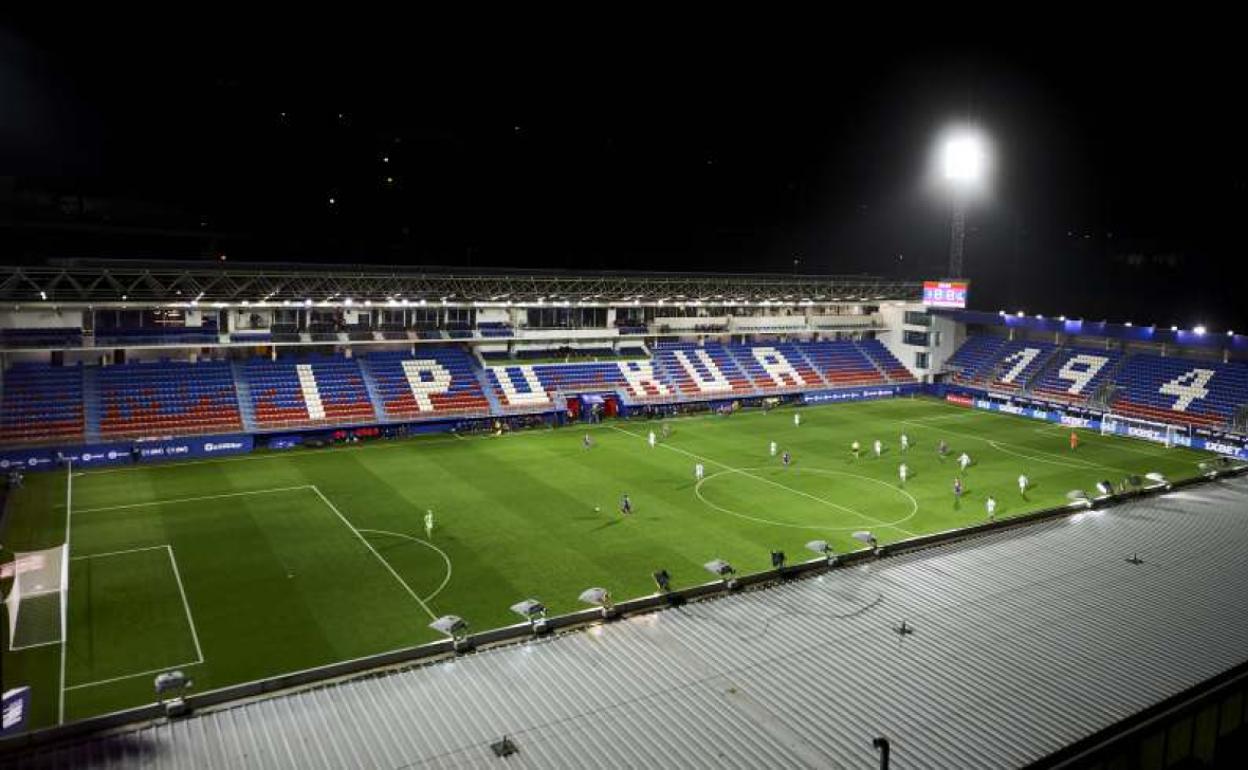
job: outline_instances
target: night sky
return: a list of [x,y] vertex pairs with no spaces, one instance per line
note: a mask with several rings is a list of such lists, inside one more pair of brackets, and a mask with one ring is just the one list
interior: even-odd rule
[[918,45],[901,37],[860,35],[852,29],[693,31],[665,34],[588,22],[574,36],[380,18],[359,29],[308,33],[294,22],[247,34],[245,25],[92,23],[0,26],[0,247],[7,262],[54,256],[227,257],[231,264],[268,260],[559,268],[884,274],[915,279],[942,277],[947,265],[949,204],[926,180],[935,137],[950,122],[973,121],[994,140],[992,191],[970,211],[966,264],[973,307],[1248,331],[1243,223],[1248,212],[1248,125],[1242,113],[1244,70],[1237,48],[1209,36],[1116,29],[1075,35],[1072,24],[1028,39]]

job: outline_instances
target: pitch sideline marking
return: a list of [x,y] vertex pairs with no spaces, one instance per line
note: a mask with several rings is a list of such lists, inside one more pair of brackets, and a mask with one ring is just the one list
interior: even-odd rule
[[362,534],[321,491],[316,485],[309,485],[316,495],[326,504],[369,550],[404,589],[429,615],[435,621],[438,617],[420,596],[416,594],[413,590]]
[[72,557],[71,560],[80,560],[109,557],[153,550],[165,549],[178,587],[192,639],[196,650],[197,660],[173,664],[150,670],[72,685],[63,687],[63,692],[112,683],[142,676],[165,672],[178,668],[204,664],[204,659],[197,631],[172,547],[169,543],[155,546],[142,547],[109,552]]
[[[919,423],[909,420],[905,420],[901,422],[930,430],[942,430],[953,435],[985,442],[994,448],[1004,453],[1030,460],[1083,470],[1094,470],[1098,468],[1124,473],[1132,473],[1132,471],[1089,461],[1084,461],[1077,458],[1068,458],[1064,460],[1047,459],[1042,457],[1035,457],[1006,449],[1001,445],[1012,446],[1018,446],[1010,443],[985,438],[981,436],[949,430]],[[1053,457],[1059,456],[1044,450],[1032,450],[1028,447],[1023,448]],[[1068,462],[1075,459],[1077,463]]]
[[[727,470],[808,498],[821,503],[841,510],[864,519],[874,522],[878,525],[894,529],[912,537],[917,537],[916,533],[886,523],[850,508],[805,492],[753,474],[743,469],[736,468],[708,457],[698,455],[683,449],[663,443],[662,447],[696,459],[705,461],[719,466]],[[611,428],[632,437],[645,440],[644,436],[639,435],[613,425]]]
[[452,575],[452,561],[446,553],[430,542],[407,534],[384,530],[360,528],[361,532],[373,533],[402,538],[427,546],[440,554],[446,565],[446,575],[442,582],[434,592],[424,598],[427,602],[433,600],[450,582]]
[[[62,605],[62,634],[59,669],[58,724],[64,724],[66,681],[66,670],[68,639],[68,613],[69,593],[67,585],[69,565],[65,564],[64,582],[66,586],[65,595],[61,597]],[[65,541],[65,556],[70,559],[71,548],[70,544],[72,512],[72,491],[73,469],[72,458],[68,460],[67,471]]]
[[270,488],[185,498],[170,499],[84,509],[79,509],[77,513],[85,513],[109,511],[168,504],[175,504],[234,497],[293,491],[304,489],[313,488],[313,485],[304,485]]

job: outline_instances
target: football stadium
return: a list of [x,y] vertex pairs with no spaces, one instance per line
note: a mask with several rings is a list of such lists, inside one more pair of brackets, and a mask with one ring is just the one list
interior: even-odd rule
[[[695,601],[818,575],[829,586],[979,541],[997,542],[1023,527],[1093,528],[1158,500],[1197,500],[1207,487],[1243,496],[1243,484],[1218,481],[1244,463],[1248,367],[1232,357],[1248,348],[1247,339],[965,310],[965,283],[904,283],[863,277],[502,274],[383,270],[229,269],[171,264],[87,264],[9,270],[4,282],[3,467],[9,479],[5,502],[6,684],[29,687],[28,735],[194,714],[236,701],[425,664],[431,677],[452,659],[517,644],[559,647],[564,634],[602,634],[670,612],[699,615]],[[907,615],[844,586],[831,588],[846,622],[924,626],[937,618],[919,607]],[[184,692],[155,688],[157,676],[174,673],[191,683]],[[1111,561],[1147,558],[1125,547]]]
[[981,36],[898,19],[863,24],[854,13],[789,20],[777,35],[752,12],[740,34],[704,12],[693,30],[631,8],[599,23],[581,13],[491,29],[494,12],[454,22],[432,6],[371,12],[359,34],[337,8],[324,35],[284,10],[275,29],[210,8],[185,21],[77,7],[49,22],[0,20],[0,761],[2,770],[732,768],[1211,770],[1248,767],[1248,269],[1243,253],[1248,177],[1239,39],[1184,33],[1170,13],[1160,34],[1050,12]]

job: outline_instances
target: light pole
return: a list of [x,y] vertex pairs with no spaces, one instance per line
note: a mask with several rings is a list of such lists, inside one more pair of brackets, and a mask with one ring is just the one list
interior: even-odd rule
[[950,191],[952,206],[949,273],[949,279],[963,278],[966,211],[968,197],[983,180],[986,168],[986,152],[984,140],[978,133],[970,130],[958,130],[947,137],[941,149],[941,163],[944,179]]

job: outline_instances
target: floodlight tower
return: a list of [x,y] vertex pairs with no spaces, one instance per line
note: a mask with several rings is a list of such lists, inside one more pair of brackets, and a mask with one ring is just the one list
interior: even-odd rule
[[980,133],[967,129],[961,129],[948,134],[941,148],[941,166],[945,183],[949,187],[952,203],[952,215],[950,249],[949,278],[963,278],[963,264],[965,233],[966,209],[969,197],[983,181],[986,172],[987,158],[985,142]]

